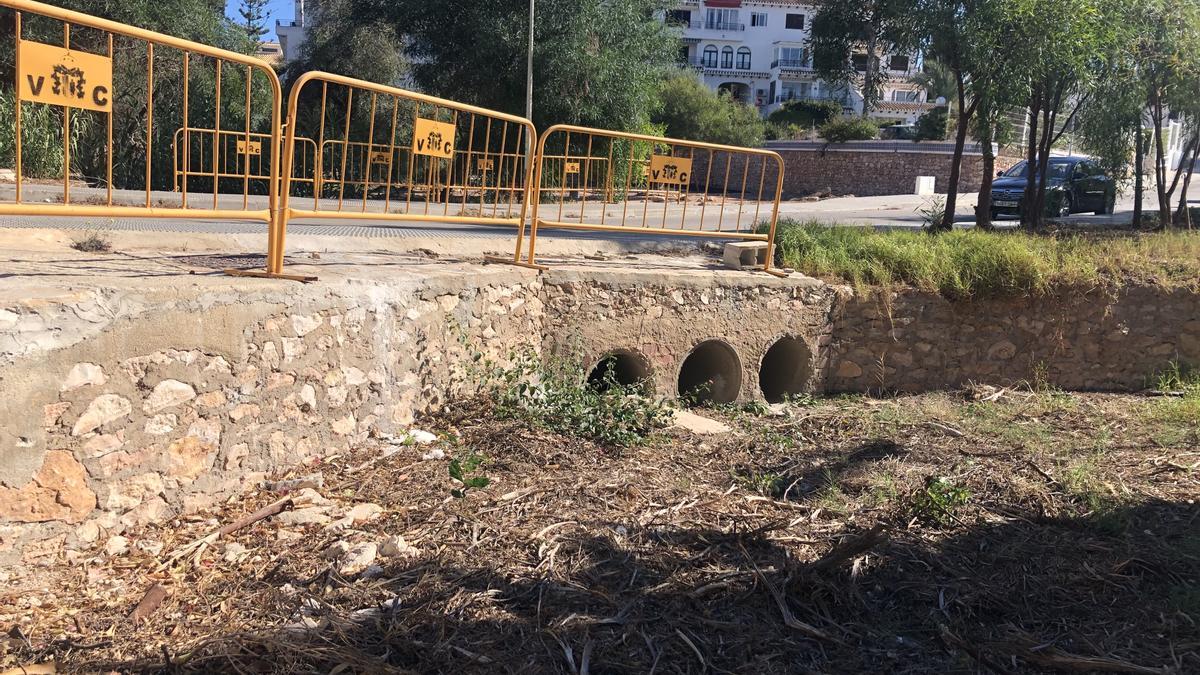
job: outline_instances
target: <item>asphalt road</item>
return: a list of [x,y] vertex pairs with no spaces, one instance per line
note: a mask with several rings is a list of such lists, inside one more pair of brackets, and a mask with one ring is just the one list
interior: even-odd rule
[[[815,201],[787,201],[780,205],[781,218],[884,228],[920,228],[926,220],[920,211],[932,205],[932,198],[907,195],[876,197],[846,197]],[[289,226],[289,234],[343,237],[380,237],[512,239],[512,228],[416,221],[324,220],[293,221]],[[266,234],[266,225],[260,222],[190,219],[0,216],[0,227],[15,228],[25,227],[82,230],[107,229],[111,230],[227,234]],[[637,202],[626,205],[565,204],[561,211],[563,220],[573,220],[582,215],[594,220],[602,207],[613,220],[628,211],[627,224],[651,223],[683,221],[686,229],[700,229],[700,207]],[[538,237],[577,239],[609,239],[632,240],[671,236],[541,229]],[[1069,220],[1093,225],[1129,223],[1131,219],[1132,199],[1120,199],[1113,216],[1075,215]],[[62,185],[28,184],[22,189],[26,203],[61,203]],[[955,221],[966,228],[974,221],[975,194],[959,195]],[[769,204],[747,203],[743,209],[742,228],[769,215]],[[104,198],[103,189],[72,187],[72,202],[84,202]],[[180,194],[172,192],[151,192],[152,204],[172,207],[180,205]],[[145,204],[145,192],[119,190],[114,201],[134,205]],[[244,201],[241,195],[219,195],[218,208],[241,209]],[[212,208],[211,194],[193,194],[189,203],[194,208]],[[0,185],[0,201],[13,201],[15,190],[11,183]],[[266,198],[252,195],[247,201],[249,208],[266,209]],[[712,216],[718,205],[713,203],[702,227],[706,230],[716,229]],[[293,199],[294,208],[312,208],[312,200]],[[543,215],[556,219],[560,213],[558,205],[551,205]],[[322,200],[321,209],[334,210],[337,200]],[[1147,195],[1146,209],[1157,208],[1153,195]],[[735,218],[731,207],[724,224],[727,230]],[[1001,221],[996,224],[1003,226],[1016,221]]]

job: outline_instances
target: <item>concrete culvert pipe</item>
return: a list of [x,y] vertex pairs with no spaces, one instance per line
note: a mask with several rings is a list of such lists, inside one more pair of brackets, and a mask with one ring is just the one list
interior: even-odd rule
[[779,403],[787,397],[804,393],[812,374],[811,352],[808,346],[802,339],[786,336],[773,343],[762,359],[759,374],[760,387],[764,398],[770,403]]
[[647,360],[641,355],[633,351],[625,349],[619,349],[607,353],[597,362],[588,375],[588,384],[596,389],[603,390],[608,389],[613,381],[625,387],[640,385],[649,390],[651,385],[651,369]]
[[697,345],[684,361],[679,372],[678,387],[679,396],[696,404],[713,403],[729,403],[738,399],[742,383],[741,364],[735,351],[727,344],[719,340],[708,340]]

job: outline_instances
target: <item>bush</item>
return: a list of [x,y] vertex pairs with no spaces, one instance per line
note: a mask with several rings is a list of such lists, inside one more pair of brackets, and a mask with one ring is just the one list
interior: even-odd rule
[[771,113],[767,120],[771,123],[778,124],[795,125],[806,129],[815,126],[820,127],[837,118],[842,113],[842,107],[839,103],[832,101],[798,100],[784,102],[781,108]]
[[923,114],[916,122],[916,134],[915,141],[928,140],[946,140],[950,135],[949,112],[947,107],[939,106]]
[[774,122],[769,122],[765,125],[764,132],[765,140],[795,140],[805,135],[807,131],[803,127],[793,124]]
[[735,101],[727,92],[714,93],[693,74],[683,73],[670,78],[664,82],[660,91],[660,112],[653,117],[654,122],[664,125],[668,136],[681,139],[749,147],[762,146],[764,134],[764,124],[755,108]]
[[858,140],[871,140],[877,137],[878,127],[873,121],[860,117],[844,117],[827,123],[820,128],[820,134],[827,141],[831,143],[841,143]]
[[621,448],[640,445],[654,432],[666,426],[672,418],[671,411],[664,403],[648,397],[641,386],[626,386],[616,382],[612,372],[606,373],[602,387],[591,385],[580,367],[561,362],[544,363],[534,355],[515,356],[513,366],[494,370],[492,374],[491,396],[497,405],[497,413],[502,417],[522,420],[529,424],[560,434],[587,439],[606,446]]

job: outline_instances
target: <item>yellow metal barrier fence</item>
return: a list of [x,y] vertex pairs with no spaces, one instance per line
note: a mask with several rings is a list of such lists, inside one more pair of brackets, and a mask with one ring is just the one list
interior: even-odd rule
[[[556,125],[540,135],[531,189],[532,215],[525,265],[536,266],[536,241],[539,227],[605,232],[704,237],[767,242],[767,256],[763,270],[772,273],[775,234],[784,176],[784,162],[776,152],[564,125]],[[522,260],[523,223],[518,234],[515,260]]]
[[[309,72],[300,77],[290,92],[288,104],[289,123],[284,144],[282,205],[268,255],[268,272],[281,275],[287,223],[293,219],[348,219],[520,226],[526,217],[527,190],[534,166],[528,160],[537,137],[533,124],[524,118],[325,72]],[[304,132],[315,138],[318,149],[316,175],[309,194],[293,195],[305,191],[292,177],[301,125]]]
[[[187,191],[190,184],[198,181],[209,184],[213,181],[255,181],[257,185],[265,186],[267,181],[278,179],[265,148],[269,147],[271,135],[263,133],[251,133],[247,142],[244,132],[221,130],[217,144],[213,142],[214,130],[198,128],[176,130],[172,143],[173,153],[173,188],[174,192]],[[293,181],[297,183],[312,183],[315,179],[316,153],[314,140],[298,137],[298,157],[294,170]],[[245,155],[249,155],[249,173],[245,171]],[[249,186],[245,185],[244,191],[249,193]],[[185,149],[190,155],[184,158]]]
[[[280,185],[268,172],[262,195],[251,191],[251,154],[240,156],[241,171],[230,171],[234,180],[213,179],[211,193],[189,194],[187,180],[178,199],[153,193],[172,189],[170,129],[191,129],[199,123],[221,131],[212,135],[213,168],[225,152],[219,139],[230,133],[248,146],[258,141],[272,168],[280,164],[282,87],[271,65],[260,59],[29,0],[0,0],[0,6],[14,11],[15,41],[11,62],[16,74],[14,129],[15,194],[0,193],[0,215],[83,217],[140,217],[263,221],[273,233]],[[27,138],[39,140],[38,150],[61,141],[61,147],[29,169],[33,173],[61,161],[61,188],[56,205],[39,184],[37,201],[26,201],[29,179],[51,177],[26,175],[27,164],[35,164],[22,147]],[[52,118],[59,129],[24,129],[23,116],[29,114],[30,122]],[[224,98],[223,76],[237,92]],[[187,152],[183,155],[183,175],[191,174]],[[86,185],[73,184],[73,170]],[[222,186],[239,185],[230,192],[222,192]],[[230,111],[221,115],[226,102]]]

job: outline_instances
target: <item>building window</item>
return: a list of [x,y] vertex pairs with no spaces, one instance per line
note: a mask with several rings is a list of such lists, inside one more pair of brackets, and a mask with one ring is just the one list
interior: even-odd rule
[[919,94],[917,91],[907,90],[893,90],[891,98],[892,102],[918,102]]
[[720,9],[708,8],[707,13],[706,28],[716,30],[738,30],[738,10],[734,9]]
[[751,68],[751,52],[749,48],[745,47],[740,47],[737,52],[737,69],[748,70]]
[[672,10],[667,12],[666,17],[666,23],[671,26],[679,26],[686,27],[690,25],[691,19],[691,12],[688,10]]
[[860,72],[866,72],[868,63],[867,58],[867,54],[853,54],[851,58],[852,65],[855,71]]
[[889,63],[889,70],[907,72],[909,69],[909,56],[891,56]]
[[752,12],[750,25],[753,27],[766,27],[768,24],[768,14],[764,12]]
[[806,54],[804,48],[794,47],[780,47],[777,52],[777,63],[778,67],[787,68],[800,68],[807,67]]
[[787,14],[785,26],[787,29],[804,30],[805,18],[803,14]]
[[731,46],[727,46],[722,49],[721,58],[721,67],[727,69],[733,69],[733,60],[734,52]]
[[712,45],[709,45],[704,48],[702,66],[709,68],[716,68],[717,66],[718,51],[716,47]]

